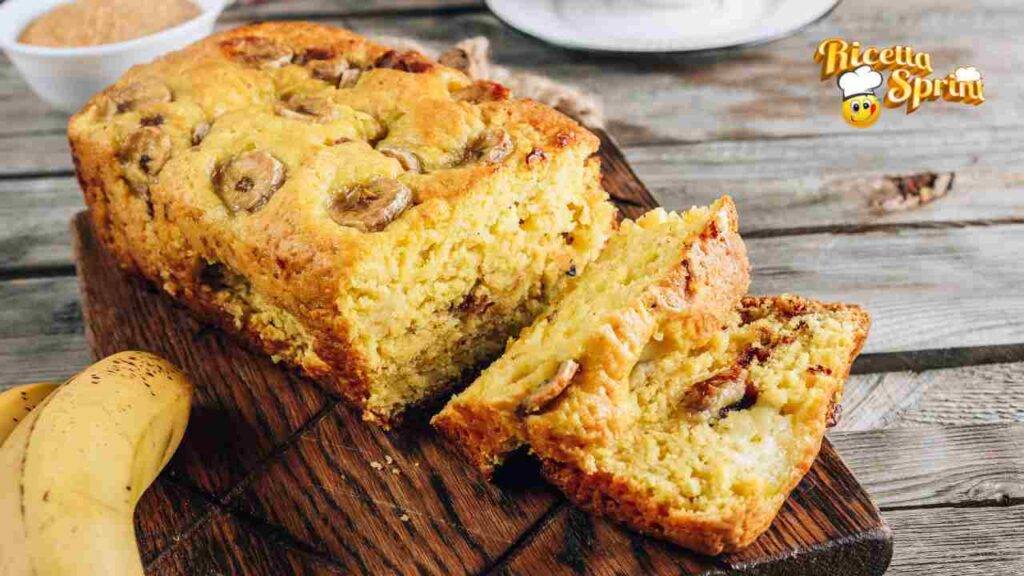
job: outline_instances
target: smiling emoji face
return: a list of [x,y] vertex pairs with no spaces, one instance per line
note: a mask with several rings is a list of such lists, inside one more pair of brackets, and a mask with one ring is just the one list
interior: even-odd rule
[[880,107],[877,98],[871,94],[863,94],[850,97],[843,101],[842,108],[842,114],[845,121],[850,125],[859,128],[866,128],[871,126],[878,120],[880,113]]

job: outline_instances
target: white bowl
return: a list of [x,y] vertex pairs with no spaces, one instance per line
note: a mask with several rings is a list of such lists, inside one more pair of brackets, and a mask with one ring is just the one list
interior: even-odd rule
[[183,47],[210,34],[220,11],[233,0],[193,0],[202,11],[199,16],[182,24],[154,34],[123,42],[95,46],[59,48],[30,45],[18,42],[18,37],[28,24],[57,5],[69,0],[7,0],[0,5],[0,46],[36,94],[50,105],[68,113],[76,112],[90,97],[115,81],[131,66],[150,61],[163,54]]

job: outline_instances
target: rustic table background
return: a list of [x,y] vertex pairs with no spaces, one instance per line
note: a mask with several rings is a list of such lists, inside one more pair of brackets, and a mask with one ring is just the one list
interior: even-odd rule
[[[599,95],[606,102],[609,132],[618,139],[633,167],[663,205],[679,210],[729,192],[737,200],[754,270],[753,293],[791,292],[864,304],[874,316],[874,329],[847,387],[843,421],[829,436],[895,530],[896,551],[889,574],[1017,574],[1024,571],[1024,244],[1024,85],[1015,72],[1024,70],[1024,3],[1014,0],[845,1],[827,18],[787,39],[763,46],[686,56],[615,57],[582,54],[551,47],[509,29],[472,0],[299,0],[231,9],[222,20],[224,26],[254,19],[299,18],[338,24],[366,34],[413,36],[442,46],[471,35],[488,35],[498,63],[535,70]],[[0,387],[68,376],[92,360],[84,336],[67,223],[82,206],[64,137],[65,117],[48,109],[29,90],[6,59],[0,58]],[[906,44],[931,53],[937,76],[962,65],[975,65],[985,75],[987,103],[977,108],[930,102],[912,116],[888,109],[873,129],[854,132],[840,120],[838,90],[820,83],[811,56],[817,42],[832,35],[880,46]],[[957,178],[949,196],[914,210],[878,214],[869,207],[869,180],[882,174],[952,170]]]

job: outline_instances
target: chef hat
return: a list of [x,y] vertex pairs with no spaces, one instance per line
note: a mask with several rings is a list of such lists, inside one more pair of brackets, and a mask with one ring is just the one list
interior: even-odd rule
[[955,80],[967,82],[979,80],[981,79],[981,74],[975,67],[971,66],[967,67],[960,67],[955,70]]
[[838,84],[843,93],[844,100],[856,95],[869,94],[873,94],[875,88],[881,86],[882,82],[882,77],[880,73],[871,69],[870,65],[863,65],[853,70],[846,72],[839,76]]

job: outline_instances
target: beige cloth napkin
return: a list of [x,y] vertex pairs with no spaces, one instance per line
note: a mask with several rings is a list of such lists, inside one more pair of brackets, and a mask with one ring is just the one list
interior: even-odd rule
[[530,98],[548,105],[591,127],[603,127],[605,122],[601,103],[597,98],[573,86],[560,83],[548,77],[532,73],[515,71],[491,62],[489,41],[486,37],[478,36],[465,39],[442,51],[433,50],[414,39],[397,37],[378,37],[374,40],[401,50],[415,50],[432,57],[448,66],[462,70],[473,80],[484,79],[500,83],[508,87],[516,97]]

